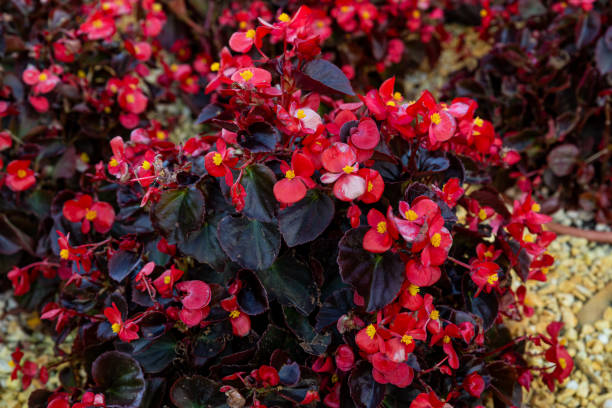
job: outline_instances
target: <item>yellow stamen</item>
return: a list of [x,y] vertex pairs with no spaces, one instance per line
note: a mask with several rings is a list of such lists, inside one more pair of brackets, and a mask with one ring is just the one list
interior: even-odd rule
[[546,275],[549,271],[549,267],[542,267],[541,269],[542,273]]
[[348,13],[350,10],[351,9],[347,6],[343,6],[340,8],[341,12],[346,13]]
[[81,78],[85,78],[86,76],[86,75],[85,71],[81,70],[78,70],[77,75]]
[[14,360],[13,362],[12,360],[8,362],[8,365],[12,368],[16,367],[15,366]]
[[210,69],[211,71],[215,72],[219,70],[220,68],[220,66],[219,62],[215,62],[211,64]]
[[530,243],[536,242],[535,241],[535,236],[529,233],[526,233],[524,237],[524,241]]
[[416,221],[414,220],[418,219],[418,214],[413,210],[411,209],[407,211],[406,210],[405,215],[406,219],[410,221]]
[[158,140],[164,140],[166,136],[164,132],[160,130],[156,132],[156,136]]
[[176,72],[178,69],[178,65],[176,64],[171,64],[170,69],[172,72]]
[[240,316],[240,312],[237,310],[232,310],[229,315],[230,317],[230,318],[234,319]]
[[431,122],[435,124],[436,125],[440,124],[441,120],[441,118],[440,116],[437,112],[431,115]]
[[366,329],[366,333],[370,339],[373,339],[376,333],[376,329],[374,325],[373,324],[369,324]]
[[437,248],[438,247],[441,245],[441,235],[440,233],[436,233],[431,237],[430,241],[432,245],[433,246]]
[[149,161],[145,160],[144,160],[141,167],[145,170],[149,170],[151,167],[151,163]]
[[487,218],[487,214],[485,210],[481,208],[479,211],[478,215],[481,221],[483,221]]
[[97,19],[92,22],[92,26],[97,29],[103,27],[103,22],[99,19]]
[[27,176],[27,172],[25,170],[21,169],[17,171],[17,177],[21,179],[26,177]]
[[252,39],[256,37],[255,36],[256,33],[254,29],[249,29],[246,33],[246,38]]
[[172,276],[169,275],[165,276],[163,280],[164,284],[168,285],[168,283],[169,285],[171,281],[171,277]]
[[341,169],[347,174],[351,174],[356,169],[353,166],[347,165]]
[[114,158],[112,158],[109,162],[109,166],[112,167],[117,167],[118,165],[118,161]]
[[90,221],[94,220],[97,216],[97,212],[94,210],[92,210],[88,209],[86,213],[86,219]]
[[533,203],[531,207],[531,211],[535,212],[539,212],[541,210],[541,206],[537,203]]
[[128,94],[126,97],[126,99],[127,103],[131,104],[135,102],[135,96],[132,94]]
[[419,286],[412,284],[410,284],[408,290],[411,296],[415,296],[419,293],[420,289]]
[[361,15],[363,19],[367,20],[371,18],[371,14],[367,11],[363,11]]
[[247,22],[246,21],[242,21],[239,23],[239,27],[242,29],[246,28],[247,24]]
[[80,160],[84,163],[89,163],[90,161],[90,159],[87,153],[85,152],[84,152],[80,154]]
[[66,260],[69,258],[69,250],[67,249],[62,249],[60,252],[60,258]]
[[46,74],[45,73],[41,73],[39,76],[39,81],[46,81],[48,78]]
[[495,273],[491,275],[487,278],[487,281],[489,285],[493,285],[497,282],[499,278],[497,273]]
[[447,335],[446,334],[443,338],[443,342],[447,344],[450,343],[451,340],[449,336]]
[[332,383],[336,383],[339,379],[338,375],[334,373],[331,378]]
[[386,102],[387,107],[388,106],[392,106],[395,107],[396,105],[396,103],[394,101],[390,100]]
[[245,82],[248,82],[253,76],[254,75],[252,71],[248,70],[246,70],[242,72],[241,71],[240,75]]
[[120,331],[120,327],[121,327],[119,323],[113,323],[111,327],[113,332],[116,333],[118,333]]
[[378,223],[376,228],[378,233],[383,234],[387,232],[387,223],[384,221],[382,221]]
[[433,320],[438,320],[439,318],[439,311],[434,309],[430,314],[430,318]]
[[567,363],[565,359],[563,358],[559,358],[559,365],[564,371],[567,366]]
[[419,10],[414,10],[412,13],[413,18],[416,19],[420,18],[420,16],[421,14]]
[[159,3],[153,3],[152,8],[154,12],[161,12],[162,10],[162,5]]
[[303,119],[307,116],[306,115],[303,109],[298,109],[296,113],[297,118],[299,119]]
[[484,257],[487,258],[491,258],[493,257],[493,253],[489,250],[488,250],[484,253]]
[[104,112],[108,114],[109,113],[111,112],[111,108],[107,106],[104,108]]
[[221,154],[217,152],[213,156],[213,162],[216,166],[220,166],[222,164],[223,160],[223,159]]
[[367,190],[369,192],[370,192],[373,190],[373,186],[374,187],[372,182],[370,181],[368,181]]
[[480,12],[480,16],[483,18],[487,16],[488,14],[487,10],[485,9],[481,9]]
[[484,120],[477,116],[473,121],[474,125],[479,127],[483,126]]
[[294,170],[290,169],[285,173],[285,177],[290,180],[293,180],[291,179],[295,178],[295,174]]
[[290,18],[288,14],[284,13],[283,13],[279,15],[278,20],[285,23],[290,21]]
[[400,92],[395,92],[393,96],[394,99],[398,101],[401,101],[402,100],[402,96]]
[[411,344],[413,341],[413,337],[409,335],[403,335],[401,339],[401,342],[407,345]]

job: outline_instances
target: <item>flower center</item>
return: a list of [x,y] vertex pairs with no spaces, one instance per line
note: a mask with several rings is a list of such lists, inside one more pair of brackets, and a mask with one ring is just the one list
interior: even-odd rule
[[97,29],[99,29],[103,27],[103,22],[99,19],[97,19],[92,22],[92,26]]
[[369,324],[366,329],[366,333],[370,339],[373,339],[376,333],[376,329],[374,325],[373,324]]
[[351,174],[355,169],[353,166],[347,165],[341,169],[347,174]]
[[120,330],[120,324],[118,323],[113,323],[111,327],[113,332],[116,333],[118,333]]
[[118,166],[118,161],[114,158],[112,158],[109,162],[109,166],[111,167],[115,167]]
[[563,370],[567,367],[567,363],[565,359],[563,358],[559,358],[559,365]]
[[377,225],[377,232],[381,234],[385,234],[387,231],[387,223],[384,221],[380,221]]
[[439,318],[439,311],[434,309],[430,314],[430,318],[434,320],[438,320]]
[[484,253],[484,257],[487,258],[491,258],[493,257],[493,253],[489,250],[488,250]]
[[246,21],[242,21],[239,23],[239,27],[242,29],[246,28],[247,27],[247,23]]
[[158,140],[164,140],[165,138],[165,134],[162,130],[156,132],[156,136]]
[[220,65],[219,62],[213,62],[210,67],[210,70],[214,72],[218,71],[220,69]]
[[135,98],[133,94],[128,94],[126,97],[126,101],[130,104],[134,103],[135,102]]
[[531,243],[535,242],[535,236],[529,233],[525,233],[524,240],[526,242]]
[[361,15],[363,19],[367,20],[371,18],[371,14],[367,11],[363,11]]
[[223,159],[220,153],[219,154],[218,152],[213,155],[213,162],[216,166],[220,166],[222,164],[223,160]]
[[499,278],[497,273],[495,273],[493,274],[488,276],[487,281],[489,285],[493,285],[497,282]]
[[84,163],[89,163],[90,159],[87,153],[85,152],[84,152],[80,154],[80,160]]
[[290,21],[290,18],[288,14],[284,13],[283,13],[279,15],[278,20],[285,23]]
[[254,29],[249,29],[246,33],[246,38],[252,39],[254,38],[256,33]]
[[533,205],[531,207],[531,211],[535,212],[539,212],[541,210],[541,206],[537,203],[533,203]]
[[407,345],[411,344],[413,341],[413,337],[409,335],[403,335],[401,339],[401,342]]
[[371,192],[373,190],[373,186],[374,187],[372,182],[370,181],[368,181],[367,190],[367,192]]
[[253,76],[253,72],[249,70],[246,70],[242,72],[241,71],[240,75],[245,82],[249,81]]
[[443,338],[443,342],[447,344],[450,343],[451,340],[449,336],[447,335],[446,334]]
[[25,170],[21,169],[17,171],[17,177],[21,179],[26,177],[27,176],[27,172]]
[[402,96],[400,92],[396,92],[393,94],[393,98],[398,101],[401,101],[402,100]]
[[298,109],[296,115],[298,119],[303,119],[307,116],[306,115],[303,109]]
[[48,77],[47,76],[45,73],[41,73],[39,76],[39,81],[46,81]]
[[431,245],[437,248],[438,247],[441,245],[441,237],[440,233],[434,233],[430,240],[431,244]]
[[342,11],[340,12],[347,13],[350,11],[350,8],[347,6],[342,6],[340,10]]
[[285,173],[285,177],[290,180],[291,180],[295,177],[295,173],[294,170],[290,169]]
[[387,107],[388,106],[392,106],[395,107],[396,105],[396,103],[394,101],[390,100],[386,102]]
[[178,69],[178,65],[176,64],[171,64],[170,69],[172,72],[176,72]]
[[230,318],[234,319],[240,316],[240,312],[237,310],[232,310],[229,315],[230,317]]
[[161,12],[162,8],[161,4],[157,3],[153,3],[153,6],[152,7],[153,11],[157,12]]
[[435,124],[436,125],[440,124],[441,120],[441,118],[439,114],[437,113],[435,113],[431,115],[431,122]]
[[418,219],[418,214],[413,210],[409,210],[405,212],[405,216],[407,220],[412,221],[416,221],[414,220]]
[[485,210],[481,208],[479,211],[478,215],[481,221],[483,221],[487,218],[487,214]]
[[408,290],[411,296],[415,296],[419,293],[420,289],[419,286],[413,285],[415,284],[410,284]]
[[165,276],[163,280],[164,284],[169,285],[171,281],[171,277],[168,275],[166,276]]
[[88,209],[86,213],[86,219],[90,221],[94,220],[97,216],[97,212],[94,210]]
[[144,160],[142,164],[142,168],[145,170],[149,170],[151,167],[151,163],[149,161],[145,160]]
[[484,122],[483,121],[480,117],[476,116],[478,117],[474,118],[473,122],[475,126],[482,127]]
[[480,12],[480,16],[483,18],[487,16],[488,14],[487,10],[485,9],[481,9]]
[[60,252],[60,258],[66,260],[69,258],[69,250],[67,249],[62,249]]
[[418,10],[414,10],[412,13],[413,18],[418,19],[420,16],[420,11]]

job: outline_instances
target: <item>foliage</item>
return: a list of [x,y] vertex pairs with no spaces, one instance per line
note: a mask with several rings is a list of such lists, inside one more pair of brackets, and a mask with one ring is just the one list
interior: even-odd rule
[[[503,146],[491,122],[481,118],[475,101],[464,96],[440,103],[429,91],[409,102],[395,86],[394,70],[401,71],[405,43],[418,32],[415,48],[426,50],[432,64],[445,33],[442,7],[436,3],[339,1],[311,7],[290,3],[284,11],[262,2],[218,10],[215,2],[102,0],[98,2],[48,1],[40,5],[17,0],[3,6],[2,37],[3,72],[0,107],[2,164],[0,264],[23,308],[38,310],[58,343],[57,360],[47,368],[23,361],[20,350],[13,352],[14,374],[27,388],[34,377],[45,383],[50,369],[59,372],[61,388],[37,390],[30,399],[30,407],[122,407],[285,406],[320,404],[327,406],[477,406],[490,396],[497,404],[516,405],[536,373],[551,386],[568,377],[574,363],[558,338],[562,325],[550,324],[547,334],[512,338],[502,322],[529,314],[523,281],[543,278],[553,261],[545,249],[555,236],[541,227],[550,220],[528,192],[508,204],[488,176],[503,173],[518,160],[516,151]],[[546,367],[530,367],[522,356],[526,343],[546,344]],[[366,48],[346,50],[345,34]],[[481,9],[483,34],[491,22]]]

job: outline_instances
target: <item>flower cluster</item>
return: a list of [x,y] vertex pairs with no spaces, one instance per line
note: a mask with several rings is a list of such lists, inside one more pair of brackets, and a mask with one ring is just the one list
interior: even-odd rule
[[[551,386],[567,377],[573,365],[559,338],[561,326],[553,324],[545,335],[512,339],[502,323],[533,312],[524,303],[527,279],[543,280],[554,261],[545,249],[556,236],[543,227],[549,220],[529,189],[508,198],[492,180],[518,162],[520,155],[504,143],[475,100],[462,96],[443,101],[427,91],[415,96],[404,92],[392,69],[405,58],[407,40],[416,36],[434,63],[436,43],[446,37],[443,8],[435,1],[333,1],[311,8],[290,1],[283,10],[260,0],[245,8],[231,2],[227,7],[146,0],[102,0],[80,4],[74,11],[52,0],[35,12],[49,16],[23,45],[10,34],[5,42],[20,74],[6,74],[0,98],[2,172],[1,195],[8,200],[1,218],[0,252],[15,294],[25,308],[35,308],[58,343],[68,343],[51,366],[62,372],[60,388],[34,393],[30,405],[50,408],[160,405],[257,407],[320,404],[333,408],[352,402],[358,406],[379,406],[384,400],[413,407],[478,406],[489,396],[501,404],[516,398],[511,387],[498,385],[511,379],[526,388],[537,373]],[[526,341],[548,346],[544,357],[552,366],[532,367],[521,356]],[[340,35],[373,44],[350,58],[332,42]],[[15,375],[21,372],[24,386],[36,375],[43,383],[48,371],[20,361],[15,355]],[[477,7],[484,27],[487,14],[506,19],[486,4]],[[366,80],[372,68],[386,80]]]

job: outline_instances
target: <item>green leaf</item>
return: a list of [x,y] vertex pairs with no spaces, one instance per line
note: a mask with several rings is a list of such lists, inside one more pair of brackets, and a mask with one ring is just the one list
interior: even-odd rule
[[134,351],[130,354],[139,361],[143,369],[147,373],[157,373],[162,371],[173,361],[176,356],[175,350],[177,342],[171,335],[165,335],[153,341],[145,339],[139,339],[132,343]]
[[202,376],[196,375],[192,377],[180,377],[172,386],[170,392],[170,397],[173,404],[180,408],[205,408],[222,405],[219,403],[224,402],[225,398],[219,390],[220,385]]
[[348,230],[339,243],[339,251],[337,261],[340,268],[340,274],[344,282],[352,286],[365,299],[366,311],[373,312],[382,308],[393,301],[398,294],[404,281],[404,264],[398,254],[388,251],[381,254],[373,254],[363,249],[363,238],[369,227],[364,227]]
[[113,255],[108,262],[108,271],[111,278],[117,282],[121,282],[122,281],[133,272],[135,272],[141,265],[138,254],[124,250],[120,250],[113,254]]
[[242,216],[237,217],[229,216],[225,216],[220,222],[217,229],[218,239],[223,251],[235,262],[245,268],[253,270],[268,268],[273,264],[279,252],[281,241],[280,234],[276,225],[271,223],[265,223]]
[[273,187],[276,181],[275,175],[268,167],[262,164],[254,164],[246,168],[241,183],[246,190],[245,206],[242,212],[247,216],[263,222],[274,222],[276,219],[276,212],[278,207],[278,203],[273,194]]
[[218,219],[213,218],[207,220],[200,229],[189,234],[188,238],[184,241],[179,242],[178,247],[185,255],[191,256],[199,262],[209,264],[214,270],[219,270],[223,269],[227,259],[221,247],[217,238],[217,233]]
[[309,322],[308,318],[299,313],[295,308],[289,307],[282,307],[287,325],[290,329],[300,340],[300,345],[308,354],[315,355],[320,355],[326,352],[327,348],[331,342],[331,333],[327,333],[321,334],[316,332]]
[[197,229],[201,226],[204,220],[205,211],[204,202],[204,197],[201,191],[194,187],[181,189],[162,191],[160,199],[153,207],[151,211],[151,219],[154,225],[161,230],[171,244],[179,242],[185,239],[188,233]]
[[328,227],[332,220],[334,215],[334,204],[332,199],[319,191],[311,189],[303,199],[281,211],[279,215],[279,224],[280,230],[288,246],[292,247],[313,241]]
[[92,375],[95,382],[105,396],[107,407],[113,407],[136,406],[140,403],[145,390],[145,383],[142,371],[138,362],[127,354],[116,351],[109,351],[99,356],[94,362],[92,366]]
[[301,313],[308,315],[314,310],[316,289],[314,285],[311,272],[305,265],[298,261],[289,253],[277,259],[270,268],[258,271],[257,274],[261,280],[268,294],[271,294],[280,303],[284,305],[296,307]]

